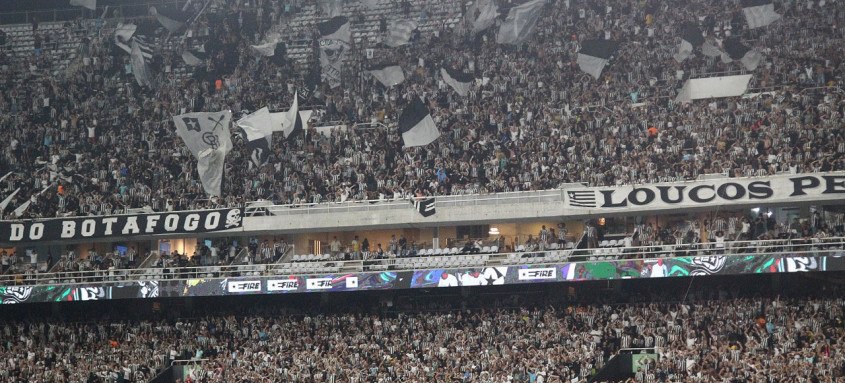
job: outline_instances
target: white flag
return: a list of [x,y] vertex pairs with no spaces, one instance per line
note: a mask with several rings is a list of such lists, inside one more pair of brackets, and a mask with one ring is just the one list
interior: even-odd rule
[[289,137],[295,132],[296,126],[296,121],[299,113],[298,100],[298,93],[295,93],[294,100],[289,110],[284,117],[287,123],[285,125],[283,131],[285,138]]
[[391,23],[388,28],[388,33],[385,39],[385,44],[390,47],[397,47],[408,43],[414,30],[418,28],[418,23],[412,20],[401,20],[392,22]]
[[501,26],[497,35],[497,43],[502,44],[518,44],[524,41],[533,31],[542,13],[542,7],[546,4],[546,0],[534,0],[512,8],[511,9],[505,21]]
[[499,16],[498,7],[492,0],[479,0],[467,11],[467,16],[472,24],[472,33],[478,33],[488,28],[494,24],[497,17]]
[[231,120],[231,111],[221,111],[219,112],[206,112],[190,113],[174,116],[173,119],[177,133],[197,160],[199,177],[205,191],[211,196],[221,196],[222,179],[225,157],[232,147],[229,127]]
[[1,202],[0,203],[0,213],[2,213],[6,209],[13,198],[17,195],[21,188],[17,188],[15,191],[8,196]]
[[251,47],[254,52],[260,56],[269,57],[273,56],[276,48],[277,42],[269,42],[264,44],[256,45],[252,45]]
[[[49,189],[53,185],[49,185],[41,191],[35,195],[31,196],[27,201],[13,211],[15,217],[19,217],[25,213],[25,212],[31,204],[33,202],[37,199],[37,196],[41,195]],[[15,194],[18,193],[16,189]]]
[[253,141],[264,138],[272,134],[274,125],[269,108],[265,107],[256,111],[249,115],[244,117],[237,121],[237,125],[243,129],[247,137],[247,141]]
[[140,45],[137,40],[133,39],[132,44],[132,51],[130,57],[130,61],[132,69],[132,72],[139,86],[152,86],[152,77],[146,59],[143,54]]
[[79,6],[84,7],[91,10],[96,10],[96,8],[97,0],[70,0],[70,5],[75,6]]

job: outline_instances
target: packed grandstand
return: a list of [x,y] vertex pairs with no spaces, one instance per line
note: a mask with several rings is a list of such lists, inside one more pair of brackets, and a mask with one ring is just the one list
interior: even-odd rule
[[[300,207],[357,203],[375,206],[410,199],[420,214],[435,213],[420,204],[428,199],[595,186],[612,187],[707,179],[817,174],[821,177],[845,170],[844,7],[841,0],[608,1],[604,0],[204,0],[136,2],[69,0],[75,11],[23,10],[0,6],[0,26],[0,209],[4,224],[43,219],[219,209],[215,225],[240,226],[250,206]],[[17,303],[22,307],[0,311],[0,382],[170,382],[171,365],[182,368],[179,382],[476,382],[845,382],[845,319],[839,270],[845,270],[845,215],[835,199],[811,208],[757,211],[715,207],[705,214],[625,220],[619,233],[605,233],[605,217],[589,217],[575,227],[560,223],[508,238],[485,226],[481,238],[415,240],[400,230],[328,239],[303,252],[291,237],[215,236],[187,249],[112,244],[80,251],[69,241],[38,255],[35,243],[0,248],[0,304]],[[305,293],[305,275],[345,275],[343,289],[392,287],[419,288],[419,292],[308,294],[300,300],[249,296],[193,298],[192,290],[233,292],[231,283],[257,284],[257,292],[269,292],[272,276]],[[533,265],[566,284],[477,287],[523,281],[515,265]],[[730,268],[729,274],[820,271],[812,276],[710,277]],[[639,360],[627,374],[609,374],[624,353]],[[105,294],[114,301],[92,305],[56,303]],[[589,280],[692,276],[600,284]],[[838,174],[825,186],[833,195],[845,189]],[[721,81],[700,95],[694,85],[714,79]],[[465,286],[458,291],[431,293],[429,287]],[[36,295],[53,304],[46,309],[26,300]],[[122,287],[144,300],[120,301]]]
[[[342,2],[341,14],[348,15],[349,50],[341,68],[340,85],[333,88],[326,82],[314,85],[321,68],[317,24],[330,18],[314,2],[232,1],[191,2],[199,17],[173,34],[152,17],[125,19],[107,8],[100,18],[6,26],[0,60],[4,83],[0,104],[3,141],[7,143],[0,170],[10,174],[0,184],[5,195],[21,189],[5,206],[4,215],[23,218],[116,213],[146,207],[159,211],[228,205],[263,199],[283,204],[400,198],[415,194],[445,195],[554,188],[569,182],[609,185],[692,179],[712,172],[732,176],[842,170],[843,166],[842,22],[843,12],[838,2],[775,3],[782,18],[766,28],[749,29],[737,2],[650,2],[549,1],[536,21],[534,33],[517,46],[497,44],[494,26],[477,33],[464,3],[436,0],[420,2]],[[315,110],[303,133],[288,136],[273,134],[266,163],[254,163],[239,128],[233,128],[234,148],[225,159],[221,192],[214,199],[204,193],[192,155],[175,130],[172,117],[181,113],[232,110],[234,120],[264,107],[284,111],[296,92],[309,94],[300,107]],[[739,62],[696,52],[679,64],[675,58],[684,22],[696,22],[709,43],[716,44],[738,36],[763,57],[752,72]],[[753,73],[747,96],[677,102],[678,91],[688,78]],[[396,126],[402,110],[415,96],[424,100],[441,136],[427,146],[405,147]],[[596,80],[580,68],[576,60],[584,41],[601,37],[618,41],[618,48]],[[137,84],[128,53],[115,42],[127,24],[135,25],[130,40],[142,40],[152,51],[144,87]],[[413,20],[418,26],[406,44],[390,49],[384,40],[394,19]],[[387,88],[366,70],[384,63],[400,65],[405,82]],[[441,68],[456,68],[472,78],[462,97],[443,81]],[[270,58],[252,48],[268,41],[282,47]],[[202,51],[204,60],[187,65],[182,54]],[[320,126],[345,126],[328,134],[317,133]],[[499,11],[503,19],[514,4],[506,3]]]

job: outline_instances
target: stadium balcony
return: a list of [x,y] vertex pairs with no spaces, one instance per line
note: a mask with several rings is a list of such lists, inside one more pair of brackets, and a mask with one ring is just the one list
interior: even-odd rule
[[[623,263],[636,260],[647,264],[674,258],[697,258],[703,262],[730,263],[732,259],[747,261],[757,258],[778,259],[796,258],[802,260],[812,257],[845,257],[845,237],[733,241],[719,243],[625,247],[620,244],[605,244],[601,247],[590,249],[578,244],[561,249],[554,243],[546,249],[518,247],[516,252],[503,253],[492,247],[465,249],[452,248],[419,250],[416,256],[374,258],[375,254],[365,254],[360,261],[331,260],[331,255],[299,254],[290,257],[291,262],[278,261],[270,264],[227,265],[198,267],[147,267],[132,269],[122,269],[6,275],[0,275],[0,286],[73,285],[93,285],[109,283],[132,283],[150,281],[204,279],[226,279],[260,277],[298,277],[408,271],[423,271],[433,269],[477,269],[512,266],[542,267],[573,263],[589,264],[598,263]],[[671,276],[667,273],[658,276],[655,271],[650,277]],[[569,276],[569,280],[579,280],[580,276]],[[788,270],[784,272],[804,271],[808,270]]]

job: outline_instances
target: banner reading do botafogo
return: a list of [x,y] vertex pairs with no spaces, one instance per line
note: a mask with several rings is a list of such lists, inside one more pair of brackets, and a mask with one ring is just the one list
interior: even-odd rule
[[37,220],[9,221],[0,222],[0,243],[21,243],[39,241],[76,240],[127,236],[206,233],[242,227],[242,208],[237,208],[225,209],[124,215],[77,217]]

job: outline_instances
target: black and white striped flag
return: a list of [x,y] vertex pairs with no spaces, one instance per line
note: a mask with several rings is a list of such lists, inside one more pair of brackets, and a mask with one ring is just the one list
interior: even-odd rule
[[148,60],[145,56],[142,48],[142,44],[138,38],[133,38],[131,45],[132,48],[130,56],[130,63],[132,68],[132,72],[139,86],[145,86],[152,87],[153,83],[153,77],[150,69]]
[[415,209],[424,217],[428,217],[436,213],[435,202],[436,202],[434,197],[430,197],[426,198],[422,197],[418,197],[413,199],[412,203]]
[[567,195],[569,200],[569,206],[576,207],[596,207],[596,201],[595,192],[590,190],[585,191],[567,191]]

